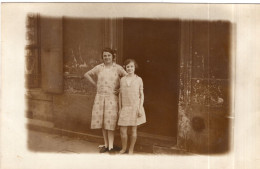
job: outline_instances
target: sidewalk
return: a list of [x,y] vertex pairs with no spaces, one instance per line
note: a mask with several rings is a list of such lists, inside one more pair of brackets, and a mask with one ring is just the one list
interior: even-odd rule
[[[28,148],[30,151],[37,152],[63,153],[78,153],[76,154],[85,153],[99,153],[99,145],[103,144],[103,139],[101,135],[99,135],[88,133],[82,133],[63,129],[55,128],[53,123],[39,120],[28,119],[28,125],[27,123],[28,133]],[[160,154],[183,155],[193,155],[188,152],[180,150],[175,147],[163,146],[158,145],[155,143],[167,143],[163,145],[166,145],[171,142],[155,138],[150,136],[143,133],[138,138],[137,142],[135,146],[135,150],[134,154]],[[121,147],[121,142],[119,134],[115,134],[115,140],[114,145]]]
[[[78,154],[89,153],[95,153],[99,154],[99,150],[98,145],[99,147],[100,143],[90,142],[81,138],[65,136],[43,132],[32,130],[28,130],[28,140],[27,145],[29,150],[35,152],[57,153],[74,153]],[[135,154],[146,154],[148,153],[135,151]]]
[[99,148],[98,150],[99,143],[88,142],[88,141],[78,138],[73,138],[66,136],[62,136],[54,134],[44,133],[46,132],[40,132],[32,130],[28,130],[28,148],[30,151],[39,152],[63,153],[74,153],[78,154],[85,153],[99,153]]

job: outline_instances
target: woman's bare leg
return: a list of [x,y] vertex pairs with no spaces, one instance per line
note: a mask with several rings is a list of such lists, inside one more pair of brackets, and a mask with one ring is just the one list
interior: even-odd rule
[[112,130],[107,130],[108,132],[108,142],[109,146],[108,144],[109,150],[113,149],[114,137],[114,131]]
[[121,126],[120,129],[121,140],[122,144],[122,148],[120,152],[118,153],[122,154],[126,152],[127,146],[127,127],[125,126]]
[[107,149],[108,146],[108,141],[107,130],[103,129],[102,130],[104,140],[104,144]]
[[129,154],[133,154],[134,150],[135,142],[136,144],[137,134],[137,126],[132,126],[131,129],[131,138],[130,136],[131,142],[130,140]]

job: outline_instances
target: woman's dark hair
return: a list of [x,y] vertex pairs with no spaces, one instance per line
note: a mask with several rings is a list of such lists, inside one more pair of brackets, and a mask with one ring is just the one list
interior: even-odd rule
[[112,54],[113,59],[115,59],[116,55],[116,50],[114,49],[108,48],[104,48],[102,51],[101,57],[103,60],[103,54],[104,52],[108,52]]
[[126,64],[127,65],[132,62],[134,63],[135,67],[136,70],[138,67],[138,66],[137,62],[133,59],[128,59],[124,61],[124,63],[123,67],[126,68]]

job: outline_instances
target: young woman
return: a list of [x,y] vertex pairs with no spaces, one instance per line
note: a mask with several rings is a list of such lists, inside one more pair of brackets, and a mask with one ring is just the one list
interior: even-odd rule
[[135,74],[135,70],[137,67],[135,60],[131,59],[127,59],[124,64],[126,70],[128,74],[121,79],[120,82],[119,105],[119,117],[118,124],[120,127],[120,132],[122,144],[122,149],[120,152],[121,154],[126,152],[127,148],[127,129],[130,128],[131,130],[130,145],[129,150],[129,154],[133,154],[134,150],[135,143],[137,138],[137,126],[146,122],[146,119],[143,104],[144,100],[143,87],[143,82],[141,78]]
[[[113,148],[114,138],[114,132],[118,118],[118,93],[119,89],[120,77],[121,77],[127,74],[121,66],[113,62],[115,58],[115,51],[109,48],[107,48],[102,51],[102,58],[104,63],[96,66],[91,70],[88,71],[84,76],[98,89],[96,94],[92,111],[91,129],[102,129],[104,140],[104,147],[101,148],[100,153],[103,153],[108,151],[112,153],[116,150]],[[97,76],[97,82],[92,78],[93,76]]]

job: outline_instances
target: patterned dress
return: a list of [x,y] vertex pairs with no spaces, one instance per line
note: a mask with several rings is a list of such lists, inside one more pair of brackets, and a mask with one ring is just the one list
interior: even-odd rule
[[108,130],[115,130],[116,125],[118,117],[118,97],[120,78],[121,77],[127,74],[121,66],[114,63],[113,64],[111,68],[105,68],[104,62],[103,64],[98,65],[88,72],[90,74],[88,75],[93,75],[97,76],[97,90],[92,111],[91,128],[92,129],[98,129],[102,128]]
[[[122,105],[122,107],[120,111],[119,112],[119,116],[118,125],[121,126],[136,126],[142,124],[146,122],[146,118],[144,109],[142,106],[139,110],[140,98],[140,93],[143,89],[143,83],[141,78],[136,75],[135,75],[134,79],[128,84],[126,79],[128,78],[124,77],[120,80],[120,97]],[[142,115],[143,116],[139,117],[138,116],[138,110]]]

